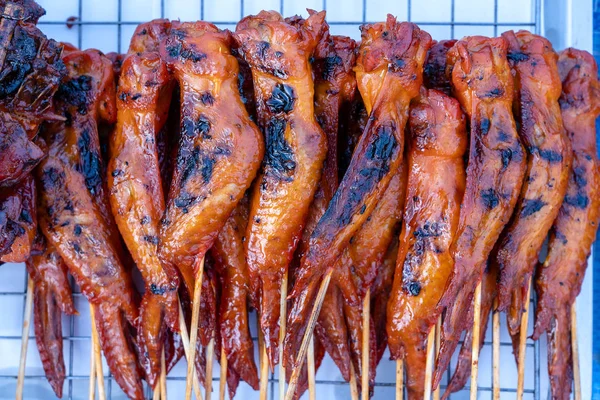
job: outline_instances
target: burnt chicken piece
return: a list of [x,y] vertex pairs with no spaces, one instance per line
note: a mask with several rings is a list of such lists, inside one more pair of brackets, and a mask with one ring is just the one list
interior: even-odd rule
[[279,13],[262,11],[258,15],[246,17],[238,23],[235,35],[240,54],[250,66],[252,72],[258,124],[265,136],[266,152],[261,171],[251,196],[246,251],[252,291],[259,294],[259,305],[260,323],[271,368],[279,362],[278,351],[281,283],[292,259],[308,215],[308,211],[319,183],[326,153],[326,136],[315,119],[314,88],[310,60],[324,29],[325,12],[315,13],[304,21],[285,21]]
[[249,326],[249,279],[245,257],[244,244],[244,236],[246,231],[248,216],[248,202],[242,199],[219,233],[210,252],[214,260],[221,287],[219,310],[219,331],[221,339],[228,361],[228,376],[232,369],[234,373],[231,384],[228,383],[231,398],[233,398],[237,385],[233,385],[236,376],[247,382],[253,389],[258,390],[259,381],[257,369],[254,359],[254,347]]
[[426,88],[431,89],[435,89],[444,93],[447,95],[451,95],[452,88],[451,77],[451,70],[452,66],[447,64],[447,52],[453,47],[457,40],[454,39],[450,40],[443,40],[435,43],[429,51],[425,65],[423,75],[424,81],[423,83]]
[[37,229],[36,194],[36,187],[34,179],[30,174],[13,187],[0,189],[0,262],[13,262],[15,263],[24,262],[29,258],[32,248]]
[[569,176],[567,192],[558,215],[551,229],[547,256],[543,264],[538,267],[535,279],[535,286],[538,297],[535,326],[533,338],[537,340],[546,331],[548,335],[548,366],[553,399],[569,399],[572,381],[570,309],[580,291],[592,245],[600,218],[600,164],[597,157],[595,121],[600,113],[600,85],[597,78],[598,70],[593,56],[585,51],[569,48],[559,53],[558,68],[562,86],[562,93],[559,99],[564,126],[571,143],[573,154],[572,170]]
[[[473,338],[472,325],[467,328],[454,370],[453,374],[447,386],[442,399],[448,399],[452,393],[458,392],[465,387],[467,380],[471,377]],[[486,332],[491,311],[492,311],[498,290],[497,279],[498,281],[498,274],[497,265],[489,263],[484,273],[481,290],[480,324],[479,349],[482,349],[485,341]],[[473,321],[473,306],[471,305],[467,319],[469,321]]]
[[440,314],[437,306],[454,265],[450,247],[456,237],[461,203],[465,189],[465,168],[463,157],[467,147],[466,119],[458,101],[436,90],[421,89],[421,94],[411,105],[408,128],[411,137],[407,140],[408,178],[402,226],[399,238],[399,248],[392,290],[387,310],[387,327],[388,341],[392,359],[404,360],[407,371],[406,385],[409,399],[423,398],[428,333],[436,323]]
[[498,307],[500,311],[508,310],[507,320],[510,333],[514,336],[518,333],[525,302],[530,301],[527,297],[530,280],[542,246],[563,202],[566,191],[571,166],[572,154],[570,143],[564,128],[558,101],[561,93],[561,83],[557,66],[557,56],[548,40],[526,31],[509,31],[502,34],[509,44],[508,59],[515,78],[515,94],[513,106],[514,115],[519,128],[519,135],[527,151],[527,169],[517,204],[511,220],[504,230],[492,254],[490,262],[497,263],[499,268]]
[[25,263],[30,276],[34,283],[33,303],[34,327],[36,341],[43,367],[48,381],[58,398],[62,397],[63,385],[65,378],[65,369],[63,351],[62,320],[62,313],[69,315],[77,314],[73,301],[66,266],[54,247],[48,243],[43,243],[41,254],[35,254]]
[[469,119],[471,133],[465,194],[461,204],[458,229],[450,249],[454,262],[454,267],[443,295],[438,304],[438,312],[445,308],[441,337],[441,347],[436,362],[433,388],[437,387],[464,330],[469,323],[467,316],[476,287],[481,280],[487,259],[503,228],[509,222],[519,195],[526,167],[525,153],[517,132],[512,112],[513,92],[513,80],[507,58],[507,41],[503,38],[490,38],[476,36],[463,38],[448,52],[448,64],[452,66],[452,76],[453,92]]
[[[106,54],[106,57],[112,62],[114,75],[115,75],[115,82],[118,86],[121,71],[123,62],[127,56],[126,54],[122,54],[115,52],[111,52]],[[139,25],[137,29],[136,27],[136,32],[139,28]],[[145,24],[141,24],[140,26],[143,25],[147,25]]]
[[[158,50],[159,42],[168,35],[170,24],[167,20],[156,20],[138,26],[133,35],[131,48],[138,51],[130,54],[123,63],[117,94],[117,123],[110,140],[110,158],[107,172],[108,186],[113,215],[124,241],[144,280],[145,291],[141,302],[137,336],[147,380],[151,387],[155,386],[160,371],[165,325],[173,332],[178,331],[177,270],[169,266],[164,267],[159,258],[158,245],[161,219],[165,211],[165,194],[163,190],[157,137],[166,124],[173,86],[166,64],[160,57]],[[140,41],[148,46],[147,51],[140,45]]]
[[126,394],[132,399],[143,399],[143,392],[136,354],[131,344],[130,325],[135,325],[138,315],[132,282],[125,266],[124,252],[120,245],[120,237],[109,208],[107,191],[103,181],[104,172],[101,159],[98,132],[98,120],[115,123],[116,115],[114,75],[111,62],[96,50],[71,52],[63,58],[68,74],[61,85],[57,99],[57,109],[65,118],[65,122],[49,127],[44,135],[49,145],[48,155],[37,168],[37,178],[39,183],[38,210],[39,224],[44,235],[62,258],[84,294],[96,310],[96,323],[102,348],[113,376]]
[[296,280],[291,294],[292,298],[309,298],[308,302],[296,301],[288,317],[288,331],[286,335],[286,348],[295,349],[295,343],[304,335],[308,314],[306,307],[311,307],[322,277],[331,270],[345,247],[374,209],[401,163],[404,144],[404,133],[410,100],[417,96],[422,80],[422,68],[432,38],[412,23],[397,23],[395,18],[390,15],[385,23],[370,24],[362,26],[362,40],[355,69],[358,87],[364,101],[366,110],[370,116],[364,131],[357,145],[348,169],[327,209],[311,235],[308,249],[296,273]]
[[190,23],[173,22],[168,38],[161,43],[160,52],[180,86],[180,132],[176,160],[165,214],[160,231],[159,256],[166,268],[178,267],[188,291],[192,298],[197,266],[208,250],[256,175],[263,155],[263,144],[260,132],[251,120],[241,100],[238,90],[238,62],[230,52],[231,36],[227,31],[221,31],[212,24],[204,22]]

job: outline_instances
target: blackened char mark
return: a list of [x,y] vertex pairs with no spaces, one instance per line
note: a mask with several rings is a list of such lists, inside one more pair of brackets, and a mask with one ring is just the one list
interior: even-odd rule
[[502,149],[501,151],[500,149],[501,155],[502,169],[505,170],[509,165],[513,157],[513,153],[511,149]]
[[490,127],[490,120],[487,118],[483,118],[481,121],[480,126],[480,130],[481,134],[485,136],[486,135],[488,134]]
[[82,115],[86,114],[88,110],[88,105],[90,100],[88,93],[92,88],[91,81],[92,83],[92,78],[87,75],[82,75],[71,79],[61,84],[57,92],[57,98],[70,106],[76,107],[78,113]]
[[295,98],[293,89],[290,85],[278,83],[273,90],[271,97],[265,102],[271,113],[277,114],[282,112],[287,113],[291,112],[293,109]]
[[0,75],[0,99],[4,99],[15,94],[19,89],[23,83],[27,75],[33,71],[32,63],[34,62],[38,51],[35,39],[31,36],[21,27],[17,26],[14,31],[12,40],[10,44],[10,50],[6,56]]
[[190,154],[186,155],[180,155],[178,158],[179,166],[182,170],[181,175],[181,187],[184,187],[187,182],[191,177],[196,175],[199,171],[203,181],[206,184],[210,182],[216,161],[213,155],[207,154],[201,150],[199,146],[195,146]]
[[207,55],[197,50],[194,45],[189,45],[190,48],[184,48],[182,43],[168,45],[166,49],[170,57],[175,58],[180,58],[184,60],[189,60],[193,62],[198,62],[208,57]]
[[79,172],[83,174],[86,186],[91,195],[96,195],[101,192],[102,180],[102,164],[100,156],[94,149],[97,146],[92,146],[92,138],[89,129],[84,129],[78,139],[77,144],[80,156],[79,164],[77,167]]
[[[392,124],[378,126],[375,135],[367,145],[364,159],[360,159],[361,164],[358,165],[356,169],[358,173],[350,177],[349,187],[347,191],[339,190],[335,194],[331,204],[340,204],[340,197],[342,192],[348,193],[348,200],[343,203],[343,209],[337,221],[340,228],[346,226],[351,222],[353,215],[357,214],[365,199],[376,187],[383,178],[389,172],[392,156],[398,147],[398,143],[395,136],[396,126]],[[333,219],[336,212],[335,207],[329,207],[322,218],[325,219]]]
[[196,122],[193,121],[188,117],[183,118],[181,124],[182,135],[184,135],[190,138],[194,138],[200,135],[204,139],[208,140],[212,138],[210,134],[211,126],[210,122],[205,116],[201,115]]
[[482,201],[484,205],[488,210],[492,210],[493,209],[499,205],[499,198],[495,190],[496,189],[491,188],[490,189],[486,189],[481,191],[480,194]]
[[528,217],[536,213],[542,209],[547,203],[538,198],[539,199],[524,199],[522,204],[520,216],[524,218]]
[[560,152],[549,149],[541,149],[537,147],[533,147],[532,149],[531,147],[531,153],[533,154],[537,153],[542,159],[552,164],[558,163],[562,162],[563,158],[561,153]]
[[271,118],[267,123],[265,135],[266,139],[266,152],[264,164],[265,174],[286,181],[294,180],[292,176],[296,166],[295,155],[293,150],[285,138],[285,131],[287,124],[287,120],[280,118]]
[[515,63],[529,60],[529,55],[526,54],[521,52],[509,52],[507,55],[508,60],[509,60]]
[[426,222],[423,226],[416,229],[412,234],[416,237],[426,238],[429,237],[440,237],[443,232],[443,226],[436,222]]
[[571,206],[582,210],[586,209],[589,204],[589,200],[588,196],[583,193],[579,192],[577,192],[577,194],[573,196],[568,196],[570,195],[565,196],[564,201],[566,204]]
[[[325,81],[329,81],[333,79],[336,67],[342,64],[343,60],[337,54],[332,56],[327,56],[320,62],[318,66],[321,72],[321,79]],[[317,66],[314,68],[317,69]]]

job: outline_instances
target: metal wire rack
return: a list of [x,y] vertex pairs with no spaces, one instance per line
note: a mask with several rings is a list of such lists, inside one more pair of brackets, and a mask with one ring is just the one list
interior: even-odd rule
[[[527,29],[540,34],[543,22],[542,0],[440,0],[424,2],[416,0],[400,0],[389,4],[384,0],[307,0],[299,2],[291,0],[37,0],[49,13],[39,24],[40,28],[53,38],[75,43],[80,47],[98,47],[104,51],[125,52],[132,32],[139,23],[155,18],[208,19],[221,27],[234,28],[239,19],[262,9],[275,9],[285,15],[295,14],[306,7],[327,10],[329,23],[333,32],[359,37],[358,25],[383,19],[386,12],[394,13],[398,18],[418,23],[436,39],[461,37],[466,34],[480,33],[495,36],[507,29]],[[23,264],[0,266],[0,315],[9,315],[0,326],[0,399],[11,399],[15,392],[18,362],[18,350],[26,294],[27,278]],[[64,347],[67,369],[64,397],[70,399],[87,398],[90,337],[87,301],[73,284],[76,305],[82,315],[63,318]],[[46,399],[54,398],[40,364],[34,337],[30,336],[25,385],[25,398]],[[543,343],[528,341],[525,398],[539,400],[542,392],[547,386],[540,368],[544,356],[539,353]],[[344,399],[349,398],[349,390],[331,360],[326,358],[316,376],[318,397]],[[502,361],[507,367],[502,370],[503,380],[501,389],[502,399],[513,397],[516,392],[516,369],[511,352],[510,339],[503,328],[501,345]],[[395,382],[394,365],[385,355],[377,371],[375,398],[393,398]],[[491,337],[489,333],[481,353],[479,386],[480,398],[491,398]],[[167,377],[170,396],[175,399],[182,398],[176,395],[185,385],[185,359]],[[113,380],[104,364],[108,399],[126,399]],[[258,394],[242,383],[237,399],[258,398]],[[270,399],[276,399],[278,376],[276,372],[270,376]],[[468,398],[467,386],[464,391],[453,395],[452,399]],[[257,349],[256,328],[253,324],[253,335]],[[146,397],[151,398],[151,390],[146,388]],[[446,380],[452,375],[449,369]],[[347,8],[352,9],[348,18]],[[88,6],[93,12],[85,12]]]

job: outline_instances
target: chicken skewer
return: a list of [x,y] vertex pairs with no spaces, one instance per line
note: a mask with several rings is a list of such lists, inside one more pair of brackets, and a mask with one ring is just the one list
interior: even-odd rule
[[[310,317],[306,308],[293,308],[288,319],[288,331],[286,337],[286,350],[294,354],[299,349],[290,385],[293,387],[300,372],[299,364],[304,358],[307,346],[329,282],[333,265],[354,234],[371,213],[401,162],[404,142],[403,130],[406,123],[409,101],[417,95],[422,78],[422,68],[431,40],[430,36],[411,23],[398,23],[389,15],[387,22],[363,26],[363,38],[356,67],[357,83],[368,111],[371,117],[359,142],[348,170],[327,210],[312,233],[308,249],[296,274],[296,280],[291,297],[295,300],[301,297],[315,298],[314,306]],[[409,81],[405,80],[406,76],[415,77]],[[303,343],[298,346],[299,339]]]
[[535,279],[535,287],[538,297],[533,337],[536,341],[545,331],[548,336],[548,368],[552,399],[569,399],[572,384],[571,322],[570,309],[581,289],[587,261],[600,219],[600,199],[599,164],[596,151],[595,121],[600,112],[600,85],[597,78],[597,67],[594,59],[589,53],[569,48],[559,54],[558,68],[562,86],[562,93],[559,99],[564,125],[571,143],[573,154],[572,170],[569,178],[567,192],[557,217],[551,229],[546,261],[538,268]]
[[[448,53],[448,63],[452,68],[452,79],[453,91],[470,121],[471,135],[465,194],[462,202],[457,233],[450,249],[455,265],[444,293],[438,304],[440,312],[445,309],[440,352],[437,356],[433,387],[437,387],[468,321],[467,317],[475,290],[481,280],[487,259],[504,226],[508,221],[517,201],[525,171],[525,154],[517,133],[512,113],[513,81],[507,61],[507,42],[502,38],[489,38],[474,36],[458,41]],[[474,343],[479,343],[476,337]]]

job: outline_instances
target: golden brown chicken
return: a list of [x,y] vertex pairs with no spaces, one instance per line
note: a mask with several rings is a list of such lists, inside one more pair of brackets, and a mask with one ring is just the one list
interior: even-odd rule
[[136,354],[131,344],[130,325],[134,325],[138,316],[132,283],[125,266],[124,252],[121,247],[119,234],[109,209],[107,192],[103,180],[104,172],[101,160],[98,133],[98,121],[115,122],[116,116],[114,75],[111,62],[96,50],[70,52],[63,58],[68,74],[58,91],[57,110],[66,118],[65,122],[50,127],[44,135],[49,145],[48,157],[41,162],[37,172],[40,194],[38,198],[39,224],[44,235],[50,244],[54,246],[76,280],[82,291],[96,310],[96,323],[102,348],[116,381],[130,398],[143,399],[143,392]]
[[428,333],[437,322],[440,312],[437,307],[454,265],[450,247],[456,237],[461,203],[465,189],[465,167],[463,159],[467,146],[466,119],[458,101],[436,90],[422,89],[420,97],[411,104],[409,120],[408,163],[408,179],[402,227],[394,280],[387,311],[387,334],[392,359],[404,360],[407,370],[408,399],[423,398],[424,392],[426,353]]
[[566,192],[572,157],[571,147],[563,125],[558,99],[561,93],[561,83],[557,66],[557,56],[548,40],[526,31],[509,31],[502,34],[509,44],[508,58],[515,78],[515,97],[513,105],[514,115],[519,127],[519,135],[527,150],[527,172],[512,219],[503,232],[491,256],[490,262],[497,263],[499,268],[498,307],[500,311],[508,310],[507,319],[510,333],[515,336],[519,330],[521,318],[529,290],[530,281],[540,250],[557,215]]
[[595,120],[600,113],[600,88],[596,63],[592,55],[586,52],[569,48],[560,53],[558,66],[562,87],[560,103],[564,125],[572,145],[573,161],[566,196],[550,232],[549,249],[545,262],[537,270],[535,284],[538,297],[535,326],[533,338],[538,339],[544,332],[548,332],[548,367],[553,399],[569,399],[572,381],[570,309],[580,291],[591,249],[600,219],[600,164],[597,157]]
[[[173,22],[169,36],[161,45],[160,53],[180,85],[181,128],[175,165],[165,214],[160,231],[159,246],[159,255],[164,267],[179,269],[189,294],[193,297],[195,279],[200,262],[257,173],[263,153],[263,144],[259,131],[249,117],[238,92],[238,63],[230,51],[231,35],[206,22],[188,23]],[[201,342],[206,345],[212,333],[201,328]]]
[[252,291],[259,295],[259,312],[270,368],[278,363],[278,354],[281,284],[302,234],[308,211],[318,185],[326,153],[326,137],[315,119],[313,78],[309,60],[322,34],[325,12],[314,14],[302,22],[285,21],[279,13],[262,11],[259,15],[246,17],[238,23],[235,34],[240,54],[250,65],[253,78],[258,124],[265,136],[266,152],[261,171],[250,199],[250,213],[247,231],[247,255]]
[[155,386],[160,370],[161,355],[163,348],[165,323],[171,331],[178,331],[177,270],[163,266],[158,255],[158,246],[160,222],[165,210],[165,204],[159,159],[158,134],[165,127],[173,89],[173,83],[167,69],[158,52],[160,41],[167,37],[171,24],[165,20],[155,20],[138,26],[132,37],[130,54],[122,64],[122,72],[118,87],[117,100],[117,123],[110,140],[110,157],[107,174],[112,211],[124,241],[144,280],[145,292],[141,303],[137,337],[147,380],[151,387]]
[[[366,25],[362,28],[362,41],[355,69],[358,86],[370,118],[353,155],[349,168],[329,206],[311,235],[309,247],[296,273],[296,279],[291,296],[295,302],[288,318],[288,331],[286,337],[286,352],[295,353],[306,328],[307,318],[322,277],[334,267],[335,262],[356,232],[372,212],[401,163],[404,144],[404,129],[407,119],[410,100],[416,96],[422,81],[422,70],[431,37],[412,23],[399,23],[390,15],[385,23]],[[303,297],[309,301],[301,301]]]
[[456,264],[438,306],[440,311],[445,308],[440,352],[436,360],[434,387],[438,385],[463,331],[469,323],[467,316],[476,286],[481,280],[487,259],[504,226],[508,223],[519,195],[525,170],[525,153],[518,136],[512,112],[513,92],[513,80],[507,58],[507,43],[505,39],[476,36],[462,39],[448,52],[448,64],[452,66],[452,79],[453,91],[470,121],[471,134],[465,194],[461,206],[459,226],[450,250]]

